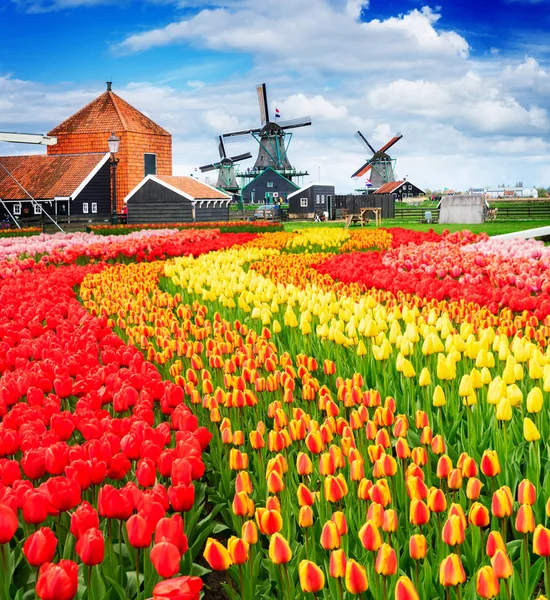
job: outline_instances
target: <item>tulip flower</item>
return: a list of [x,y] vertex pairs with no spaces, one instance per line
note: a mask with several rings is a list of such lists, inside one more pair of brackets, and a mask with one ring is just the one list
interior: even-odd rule
[[465,531],[463,523],[461,519],[458,515],[450,515],[442,529],[442,539],[447,545],[452,546],[458,545],[464,543],[465,535]]
[[441,584],[445,587],[454,587],[465,582],[466,576],[460,557],[456,554],[452,554],[441,560],[439,572],[439,579]]
[[529,417],[525,417],[523,424],[523,433],[524,439],[528,442],[532,442],[540,440],[540,433],[534,423]]
[[476,592],[481,598],[490,599],[498,595],[500,591],[500,586],[499,581],[492,567],[488,566],[484,566],[476,573]]
[[518,487],[518,502],[521,504],[527,504],[531,506],[535,504],[537,495],[536,488],[528,479],[523,479],[520,483]]
[[341,537],[337,525],[333,521],[329,521],[324,524],[321,533],[320,540],[320,544],[323,549],[328,550],[332,550],[340,547],[341,541]]
[[80,536],[76,544],[76,551],[83,563],[89,566],[93,566],[101,563],[104,558],[105,544],[103,534],[98,528],[90,528]]
[[410,512],[409,519],[411,524],[418,526],[424,525],[429,522],[430,512],[428,507],[422,500],[412,499],[410,506]]
[[152,537],[152,532],[144,517],[139,514],[134,514],[126,522],[126,527],[128,536],[128,540],[131,546],[138,549],[147,547],[150,545]]
[[269,556],[272,562],[277,565],[288,563],[292,557],[292,552],[288,543],[282,535],[278,533],[274,533],[270,538],[269,551]]
[[42,600],[71,600],[76,596],[78,588],[78,565],[72,561],[62,559],[57,564],[48,562],[44,563],[40,568],[38,578],[36,585],[36,594]]
[[364,548],[369,551],[373,552],[377,551],[380,547],[382,543],[381,535],[378,528],[374,522],[369,520],[363,525],[359,531],[358,536]]
[[203,555],[205,559],[213,570],[225,571],[231,566],[232,562],[229,552],[220,542],[212,538],[208,538],[206,542],[205,548]]
[[325,582],[325,576],[321,568],[314,563],[308,560],[302,560],[298,566],[298,570],[300,585],[303,592],[309,592],[314,594],[323,589]]
[[493,568],[494,573],[498,579],[507,579],[511,577],[513,573],[513,568],[512,563],[505,550],[499,548],[495,552],[491,558],[491,565]]
[[481,470],[484,475],[488,477],[493,477],[497,476],[500,472],[500,465],[499,461],[498,456],[495,451],[489,450],[485,450],[482,456],[481,463]]
[[249,556],[249,545],[246,541],[241,538],[238,538],[232,535],[227,542],[227,549],[229,553],[232,563],[236,565],[242,565],[248,560]]
[[53,560],[57,546],[58,541],[51,529],[44,527],[31,534],[27,539],[23,547],[23,552],[28,561],[31,566],[36,567],[40,566],[45,563]]
[[12,509],[4,504],[0,504],[0,544],[6,544],[10,542],[18,528],[18,521],[16,515]]
[[535,520],[532,507],[528,504],[524,504],[520,506],[520,507],[516,515],[515,527],[518,532],[523,534],[532,533],[535,528]]
[[468,519],[471,524],[477,527],[483,528],[488,526],[490,523],[490,517],[488,509],[479,502],[475,502],[471,507],[469,513]]
[[201,590],[203,585],[202,580],[198,577],[183,576],[159,582],[153,589],[153,596],[152,600],[169,600],[173,599],[192,600],[199,600]]
[[421,560],[426,557],[427,549],[427,542],[425,536],[421,534],[415,534],[410,537],[409,542],[409,551],[410,557],[414,560]]
[[99,518],[96,510],[87,502],[82,502],[71,516],[71,522],[70,531],[77,539],[90,528],[99,528]]
[[340,549],[336,549],[331,552],[330,556],[329,567],[329,573],[331,577],[336,578],[345,578],[346,566],[347,562],[344,550]]
[[492,558],[498,549],[503,550],[506,554],[506,545],[503,540],[502,535],[497,531],[491,531],[489,534],[487,539],[486,550],[487,555]]
[[387,577],[395,574],[397,570],[397,558],[394,549],[384,542],[379,549],[375,563],[375,571],[380,575]]
[[533,552],[539,556],[550,557],[550,530],[540,524],[535,527],[533,538]]
[[418,593],[411,580],[406,576],[400,576],[396,584],[395,591],[395,600],[420,600]]
[[246,541],[250,545],[255,545],[258,541],[258,530],[256,524],[252,521],[246,521],[242,526],[242,532],[241,530],[242,539]]
[[346,566],[345,583],[347,591],[355,595],[361,594],[368,589],[368,580],[365,568],[354,560],[352,559],[347,562]]

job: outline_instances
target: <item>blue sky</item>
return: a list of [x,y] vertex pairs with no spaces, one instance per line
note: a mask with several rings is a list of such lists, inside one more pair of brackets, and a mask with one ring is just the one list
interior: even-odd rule
[[[381,144],[397,130],[405,135],[394,150],[398,172],[422,186],[459,188],[523,181],[527,184],[550,185],[549,144],[550,46],[546,41],[550,27],[550,2],[546,0],[438,1],[433,4],[411,0],[225,0],[214,3],[193,0],[2,0],[0,11],[3,51],[0,55],[0,130],[45,132],[103,91],[105,81],[112,78],[116,92],[171,131],[174,137],[174,173],[184,174],[213,159],[215,134],[258,123],[254,84],[267,81],[271,104],[280,108],[283,119],[311,114],[314,125],[295,134],[289,155],[293,164],[338,185],[342,192],[362,184],[349,177],[365,157],[352,135],[358,128],[375,144]],[[28,151],[19,147],[0,145],[1,154]],[[238,152],[255,148],[240,146]]]

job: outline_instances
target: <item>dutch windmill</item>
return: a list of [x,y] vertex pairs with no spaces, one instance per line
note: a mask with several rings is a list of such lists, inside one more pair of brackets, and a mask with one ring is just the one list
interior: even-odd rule
[[200,167],[201,173],[217,170],[218,176],[216,187],[224,190],[230,193],[238,193],[240,188],[236,180],[235,171],[236,163],[252,157],[252,154],[249,152],[232,157],[227,156],[222,135],[217,137],[220,161]]
[[275,120],[271,120],[269,110],[266,87],[265,83],[257,86],[257,91],[260,115],[260,127],[223,134],[223,138],[230,142],[242,141],[252,137],[259,143],[259,151],[251,176],[253,177],[267,168],[271,168],[289,179],[306,175],[306,172],[298,172],[292,167],[288,157],[288,149],[293,134],[288,130],[311,125],[311,117],[307,116],[291,120],[278,122],[276,113]]
[[401,133],[398,133],[377,151],[373,147],[362,134],[359,130],[354,136],[372,153],[372,157],[352,175],[353,178],[358,177],[362,177],[372,170],[370,180],[373,188],[376,189],[389,182],[395,181],[395,159],[392,159],[387,152],[393,146],[403,137]]

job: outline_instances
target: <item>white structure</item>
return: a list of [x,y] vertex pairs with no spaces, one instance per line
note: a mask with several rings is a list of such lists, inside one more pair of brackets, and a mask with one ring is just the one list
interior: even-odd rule
[[483,188],[470,188],[469,195],[480,194],[485,194],[487,198],[491,199],[506,198],[538,198],[538,190],[534,187],[528,187],[523,186],[519,187],[501,187],[491,188],[487,187]]
[[483,194],[472,194],[470,195],[454,195],[443,197],[440,204],[439,223],[452,224],[479,224],[483,223],[485,219],[486,201]]
[[40,134],[11,133],[7,132],[0,132],[0,142],[19,143],[46,145],[53,145],[57,144],[57,138]]

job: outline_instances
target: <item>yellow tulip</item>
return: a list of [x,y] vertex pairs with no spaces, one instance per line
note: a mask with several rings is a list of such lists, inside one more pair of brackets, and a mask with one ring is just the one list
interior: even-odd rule
[[530,418],[526,417],[523,424],[523,434],[526,441],[531,442],[536,441],[540,439],[540,433],[536,426]]

